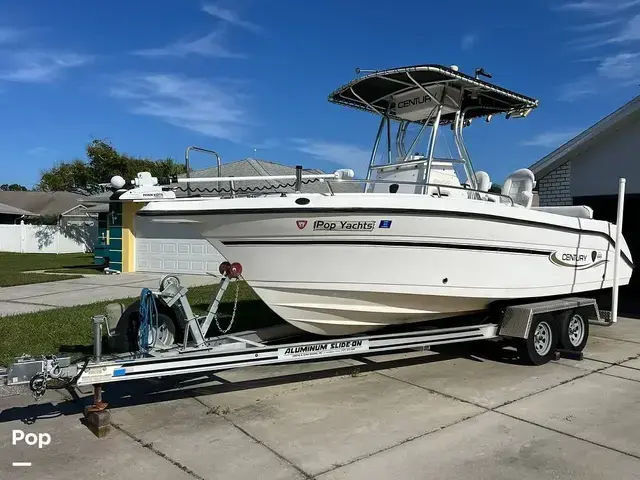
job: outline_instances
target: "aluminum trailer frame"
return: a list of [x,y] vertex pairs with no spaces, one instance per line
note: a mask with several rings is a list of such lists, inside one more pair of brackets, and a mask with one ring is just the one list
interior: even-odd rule
[[384,352],[412,348],[421,348],[449,343],[496,338],[497,325],[487,324],[469,327],[458,327],[418,331],[375,336],[375,335],[334,339],[311,342],[290,343],[270,345],[248,343],[241,334],[235,336],[239,345],[245,347],[230,351],[226,346],[212,347],[210,352],[182,354],[167,356],[168,351],[157,357],[127,360],[105,361],[95,364],[89,363],[77,381],[77,386],[103,384],[118,381],[187,374],[250,366],[274,364]]
[[101,345],[103,326],[107,325],[107,337],[113,337],[116,319],[101,315],[92,316],[94,330],[94,355],[81,366],[64,356],[20,357],[8,369],[6,382],[9,386],[29,383],[36,399],[43,396],[48,379],[72,379],[77,386],[95,386],[99,388],[104,384],[130,380],[208,372],[232,368],[285,363],[414,349],[427,349],[432,346],[481,340],[504,339],[526,340],[531,334],[532,321],[536,315],[579,309],[584,313],[588,322],[601,325],[610,325],[602,319],[595,299],[576,297],[506,306],[496,319],[487,318],[469,325],[438,328],[429,321],[410,330],[406,324],[403,331],[396,332],[383,330],[372,334],[301,341],[300,337],[307,334],[287,324],[207,338],[203,334],[216,317],[221,298],[234,277],[223,274],[220,287],[205,316],[193,315],[187,296],[188,289],[180,286],[177,277],[165,276],[161,281],[161,290],[151,291],[156,300],[167,306],[179,306],[178,311],[182,317],[179,321],[185,328],[185,342],[168,347],[156,347],[145,353],[138,352],[103,356]]
[[[121,317],[98,315],[92,317],[94,332],[94,350],[92,358],[86,358],[83,364],[73,363],[67,356],[19,357],[9,368],[6,374],[8,385],[28,384],[36,400],[42,397],[48,388],[62,388],[49,385],[52,380],[65,380],[63,387],[78,386],[93,386],[93,404],[85,409],[86,425],[99,437],[106,435],[110,427],[110,414],[102,397],[103,385],[124,381],[183,375],[252,366],[280,364],[329,358],[351,357],[406,350],[427,350],[433,346],[475,341],[506,339],[524,345],[537,335],[532,330],[537,315],[560,314],[564,312],[580,312],[586,322],[609,326],[612,322],[603,322],[595,299],[575,297],[508,306],[491,317],[466,317],[471,324],[448,327],[435,327],[431,321],[421,325],[406,325],[399,331],[381,331],[371,334],[313,340],[300,339],[300,335],[311,336],[288,324],[207,338],[203,334],[211,323],[218,320],[217,314],[221,298],[233,279],[240,276],[241,268],[235,270],[227,265],[220,286],[205,316],[194,316],[186,295],[188,290],[180,285],[177,277],[163,276],[160,290],[151,292],[156,301],[168,307],[175,306],[185,333],[184,342],[170,346],[159,346],[148,351],[103,356],[102,349],[103,326],[107,325],[107,337],[114,337],[115,324]],[[582,359],[581,347],[575,352],[558,347],[555,332],[552,336],[553,343],[540,364],[562,355]]]

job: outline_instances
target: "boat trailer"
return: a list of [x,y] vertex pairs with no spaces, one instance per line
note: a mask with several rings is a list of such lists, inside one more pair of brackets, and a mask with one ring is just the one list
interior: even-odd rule
[[[243,267],[236,263],[223,262],[220,266],[221,279],[219,287],[205,315],[194,315],[187,297],[188,291],[173,274],[162,277],[158,290],[143,289],[140,304],[131,304],[138,318],[134,342],[122,337],[128,313],[122,304],[108,304],[106,315],[96,315],[91,318],[93,329],[93,355],[79,362],[72,362],[69,356],[18,357],[7,371],[6,385],[28,385],[36,400],[42,398],[48,388],[93,386],[93,403],[85,409],[86,423],[96,436],[105,436],[110,426],[110,415],[102,396],[103,386],[117,382],[219,371],[224,369],[366,355],[406,350],[427,350],[433,346],[483,340],[503,340],[515,346],[522,357],[529,363],[539,365],[562,356],[580,359],[588,337],[589,324],[611,325],[616,319],[603,320],[595,299],[575,297],[506,306],[488,316],[475,318],[465,326],[433,327],[434,323],[404,325],[398,330],[386,328],[371,334],[319,339],[288,324],[284,324],[236,333],[230,333],[237,309],[237,289],[229,326],[223,329],[220,325],[219,309],[223,296],[233,282],[238,289]],[[105,328],[108,345],[122,352],[105,354],[102,350],[103,328]],[[185,337],[179,343],[169,330],[171,320]],[[211,337],[206,336],[213,321],[222,334]],[[144,316],[151,317],[145,325]]]

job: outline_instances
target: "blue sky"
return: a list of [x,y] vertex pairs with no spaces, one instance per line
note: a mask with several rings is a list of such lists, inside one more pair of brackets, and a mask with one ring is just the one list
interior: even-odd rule
[[[0,160],[3,172],[0,183],[21,183],[30,187],[38,181],[40,171],[59,161],[84,158],[84,147],[93,138],[107,138],[120,150],[133,155],[182,158],[188,144],[217,149],[226,161],[252,156],[278,162],[330,170],[346,166],[361,171],[366,165],[378,121],[375,116],[330,104],[326,98],[331,91],[354,78],[354,68],[377,69],[424,63],[456,64],[467,74],[480,66],[492,74],[495,83],[540,100],[540,107],[525,119],[474,123],[464,134],[476,169],[487,170],[498,184],[510,171],[529,165],[638,94],[640,79],[640,0],[571,0],[523,2],[462,0],[451,2],[357,0],[345,1],[244,0],[218,1],[170,0],[27,2],[2,2],[0,22]],[[192,166],[202,168],[212,164],[207,156],[193,155]]]

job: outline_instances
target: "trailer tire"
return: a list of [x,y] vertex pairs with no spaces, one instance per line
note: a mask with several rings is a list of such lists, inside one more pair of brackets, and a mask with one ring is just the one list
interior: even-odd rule
[[559,332],[558,345],[561,349],[572,351],[581,352],[585,347],[588,340],[589,332],[589,323],[586,319],[584,314],[579,310],[569,310],[558,315],[558,328]]
[[[138,300],[128,306],[123,313],[117,323],[114,336],[110,340],[110,346],[114,353],[133,353],[138,351],[138,331],[140,319],[139,313],[140,301]],[[163,326],[163,341],[161,345],[156,344],[156,346],[168,346],[174,343],[181,332],[177,331],[177,326],[171,309],[159,303],[158,306],[158,325]]]
[[528,337],[520,341],[517,347],[521,360],[532,365],[542,365],[552,360],[556,352],[557,336],[557,331],[555,319],[552,314],[540,314],[533,317]]

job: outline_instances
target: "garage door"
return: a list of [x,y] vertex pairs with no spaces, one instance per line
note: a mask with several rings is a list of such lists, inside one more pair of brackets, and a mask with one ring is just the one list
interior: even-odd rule
[[173,225],[154,223],[144,217],[136,217],[135,224],[136,240],[135,263],[137,272],[177,273],[194,274],[217,273],[219,264],[225,260],[220,253],[188,225]]

